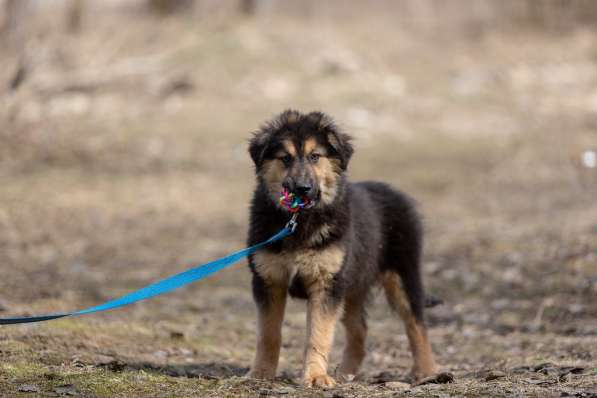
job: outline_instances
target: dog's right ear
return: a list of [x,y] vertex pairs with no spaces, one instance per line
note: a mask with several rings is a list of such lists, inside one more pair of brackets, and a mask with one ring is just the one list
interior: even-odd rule
[[263,162],[266,151],[267,151],[269,142],[272,135],[271,131],[262,129],[254,133],[252,137],[249,142],[249,153],[257,169],[259,169]]

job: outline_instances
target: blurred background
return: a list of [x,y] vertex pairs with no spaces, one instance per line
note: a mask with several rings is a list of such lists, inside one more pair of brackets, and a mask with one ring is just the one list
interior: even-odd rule
[[[428,311],[432,340],[441,365],[458,376],[450,391],[573,392],[593,388],[597,383],[597,6],[594,0],[417,0],[352,2],[340,1],[226,0],[0,0],[0,316],[71,310],[98,303],[243,246],[254,178],[246,141],[260,123],[287,108],[325,111],[355,138],[356,152],[350,170],[352,179],[382,179],[415,196],[425,217],[427,234],[424,268],[428,291],[446,302]],[[0,328],[0,390],[13,392],[24,383],[34,383],[41,392],[65,384],[82,393],[111,396],[145,391],[154,396],[164,383],[179,394],[225,387],[230,393],[252,393],[258,388],[234,378],[244,372],[252,360],[255,323],[247,267],[241,264],[212,278],[167,296],[103,315],[38,325]],[[371,310],[369,350],[359,388],[366,391],[407,374],[411,362],[401,325],[383,304]],[[304,305],[293,302],[285,321],[285,339],[280,368],[289,381],[298,375],[304,326]],[[485,383],[486,370],[502,371],[497,384]]]

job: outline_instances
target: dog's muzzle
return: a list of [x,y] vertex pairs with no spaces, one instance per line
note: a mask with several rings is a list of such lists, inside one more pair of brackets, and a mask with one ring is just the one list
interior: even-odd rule
[[316,201],[312,200],[307,196],[302,196],[289,191],[285,188],[281,193],[279,201],[280,206],[288,210],[289,212],[294,213],[298,212],[304,209],[308,209],[312,207],[316,204]]

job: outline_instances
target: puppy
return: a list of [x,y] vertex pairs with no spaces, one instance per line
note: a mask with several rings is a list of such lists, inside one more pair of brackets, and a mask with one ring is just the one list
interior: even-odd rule
[[251,204],[248,244],[252,245],[267,239],[284,227],[292,215],[278,203],[284,189],[309,200],[313,206],[298,213],[298,226],[294,234],[249,256],[254,298],[258,309],[258,334],[255,360],[249,375],[256,378],[273,379],[276,373],[281,343],[281,329],[287,296],[307,300],[307,336],[304,350],[303,381],[306,386],[330,387],[336,382],[328,373],[328,357],[337,321],[341,321],[346,330],[347,341],[342,360],[336,374],[340,377],[356,374],[365,355],[366,307],[372,288],[380,283],[383,287],[389,304],[403,319],[414,361],[412,372],[415,379],[434,374],[436,368],[423,319],[424,295],[420,272],[422,233],[420,219],[409,197],[380,182],[348,183],[346,171],[353,151],[350,137],[339,131],[329,116],[319,112],[304,114],[289,109],[262,126],[250,140],[249,153],[255,165],[257,181]]

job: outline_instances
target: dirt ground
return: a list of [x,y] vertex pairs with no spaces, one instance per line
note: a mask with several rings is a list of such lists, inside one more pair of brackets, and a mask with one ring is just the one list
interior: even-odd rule
[[[356,153],[350,168],[352,179],[382,179],[415,196],[426,221],[425,280],[428,291],[445,302],[427,312],[433,349],[443,370],[454,375],[453,383],[412,386],[406,383],[411,360],[402,326],[379,295],[371,309],[368,352],[361,376],[332,390],[305,389],[299,385],[305,311],[303,302],[291,302],[285,321],[279,377],[274,383],[243,379],[254,354],[255,314],[245,262],[173,294],[104,314],[29,325],[0,327],[0,396],[178,397],[183,396],[445,397],[462,396],[597,397],[597,170],[581,162],[583,151],[597,151],[597,35],[588,29],[546,34],[529,31],[491,31],[472,36],[414,35],[381,18],[331,23],[326,19],[247,20],[238,18],[170,19],[138,18],[121,13],[96,15],[78,37],[68,36],[45,21],[27,44],[27,75],[20,88],[0,95],[0,317],[77,309],[102,302],[166,276],[243,247],[253,176],[245,142],[261,121],[288,107],[329,112],[356,140]],[[18,68],[18,52],[7,47],[2,52],[0,79],[3,89]],[[339,328],[331,363],[337,365],[344,334]]]

